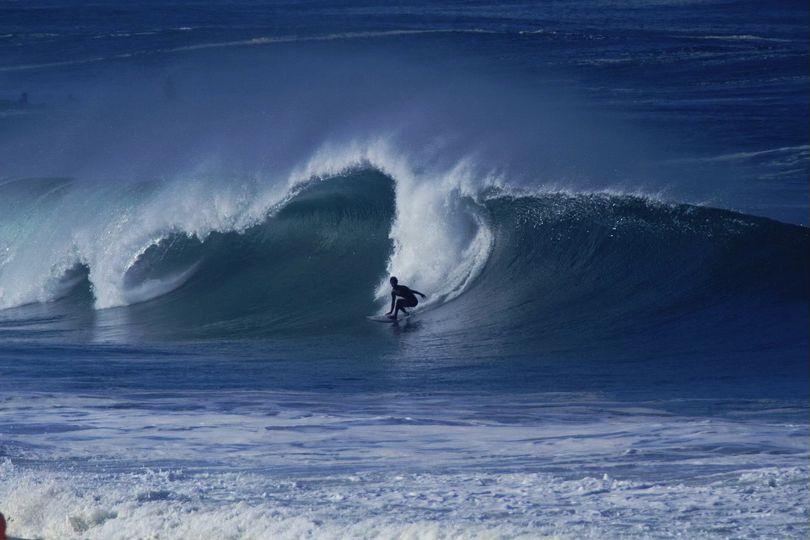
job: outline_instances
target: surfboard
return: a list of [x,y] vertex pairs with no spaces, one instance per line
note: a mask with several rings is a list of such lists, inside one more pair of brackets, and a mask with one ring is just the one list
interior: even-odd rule
[[403,321],[411,318],[414,314],[408,314],[410,315],[401,316],[396,320],[391,319],[384,315],[379,315],[367,316],[367,319],[375,322],[388,323],[394,323]]

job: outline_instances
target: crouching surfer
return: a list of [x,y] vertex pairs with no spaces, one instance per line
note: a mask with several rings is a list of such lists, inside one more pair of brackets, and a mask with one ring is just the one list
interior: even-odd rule
[[399,285],[397,278],[392,276],[389,281],[392,287],[391,298],[392,298],[390,311],[386,315],[389,319],[397,320],[399,311],[403,312],[406,317],[410,313],[404,308],[414,308],[418,303],[417,294],[423,298],[427,297],[423,293],[413,290],[404,285]]

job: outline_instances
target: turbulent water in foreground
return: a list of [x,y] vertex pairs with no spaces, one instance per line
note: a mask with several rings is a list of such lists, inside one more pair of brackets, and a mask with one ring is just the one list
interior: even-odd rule
[[[801,2],[765,7],[755,2],[605,2],[592,0],[538,4],[426,2],[392,7],[310,4],[100,2],[89,9],[70,1],[0,5],[0,505],[12,536],[27,538],[418,538],[806,537],[810,532],[808,385],[810,234],[808,227],[808,11]],[[428,295],[408,321],[382,325],[366,318],[386,310],[390,274]]]

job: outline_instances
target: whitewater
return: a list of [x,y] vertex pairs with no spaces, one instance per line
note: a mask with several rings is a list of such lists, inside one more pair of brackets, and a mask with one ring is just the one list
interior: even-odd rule
[[[366,169],[379,172],[376,182],[385,183],[395,179],[394,198],[398,202],[389,236],[394,248],[387,266],[395,269],[410,282],[422,283],[445,301],[460,293],[486,259],[491,242],[488,228],[463,201],[477,196],[468,186],[472,181],[462,164],[444,173],[431,173],[427,180],[414,174],[408,166],[391,157],[383,142],[370,147],[341,152],[320,150],[312,160],[279,181],[214,181],[196,178],[157,185],[126,185],[117,190],[56,179],[9,181],[3,185],[5,215],[12,217],[6,238],[14,240],[7,248],[3,265],[4,287],[0,293],[0,306],[7,308],[59,299],[75,282],[75,268],[85,268],[97,310],[150,300],[182,285],[192,272],[193,265],[168,277],[150,279],[142,275],[137,286],[127,286],[127,278],[144,265],[150,251],[174,237],[192,238],[203,244],[213,233],[244,232],[283,210],[297,195],[318,183]],[[65,228],[58,223],[48,229],[38,218],[30,228],[20,227],[24,215],[42,214],[71,224]],[[91,221],[85,218],[88,208],[103,208]],[[439,224],[426,234],[426,224]],[[65,234],[53,234],[53,228]]]
[[[603,3],[593,0],[532,6],[427,2],[418,6],[308,5],[99,3],[90,10],[64,1],[0,6],[0,509],[14,538],[511,538],[806,537],[808,532],[810,232],[807,227],[808,122],[806,6],[714,2]],[[410,320],[383,326],[366,318],[388,310],[390,275],[427,295]]]

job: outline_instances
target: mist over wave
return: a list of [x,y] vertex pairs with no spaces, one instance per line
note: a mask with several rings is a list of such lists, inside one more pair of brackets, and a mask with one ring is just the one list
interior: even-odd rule
[[[15,75],[29,81],[53,80],[81,97],[28,115],[0,132],[5,179],[0,186],[0,307],[25,319],[33,304],[55,302],[86,324],[82,310],[99,310],[116,335],[208,338],[304,333],[329,334],[360,328],[365,315],[383,311],[391,273],[430,296],[420,309],[449,333],[487,327],[513,343],[524,330],[568,343],[585,324],[594,340],[688,319],[694,325],[711,311],[727,324],[722,334],[757,325],[757,308],[771,323],[793,329],[806,315],[807,230],[708,207],[734,207],[738,188],[718,171],[728,163],[799,168],[807,157],[804,144],[743,153],[671,159],[664,140],[654,140],[637,126],[596,109],[550,71],[545,77],[504,80],[500,71],[471,57],[463,62],[416,39],[418,34],[348,33],[340,38],[233,42],[152,52],[160,61],[109,61],[42,74]],[[417,45],[405,54],[402,39]]]
[[493,77],[474,79],[443,61],[422,64],[409,60],[381,60],[380,55],[360,51],[349,64],[343,55],[316,47],[302,51],[227,51],[211,58],[198,52],[170,66],[111,65],[72,84],[85,99],[25,120],[18,128],[3,131],[2,157],[4,165],[2,239],[5,250],[0,265],[0,307],[51,300],[63,293],[62,275],[79,265],[87,269],[97,309],[143,301],[173,288],[188,278],[187,268],[161,282],[142,283],[137,291],[124,285],[126,273],[151,246],[181,234],[203,240],[213,232],[246,231],[283,206],[305,184],[358,167],[372,166],[393,179],[396,204],[391,231],[393,250],[389,268],[441,297],[456,295],[485,259],[487,229],[463,201],[491,185],[576,186],[604,187],[618,182],[614,173],[620,149],[595,122],[589,122],[549,89],[549,103],[542,108],[526,106],[536,98],[527,88],[511,88]]

